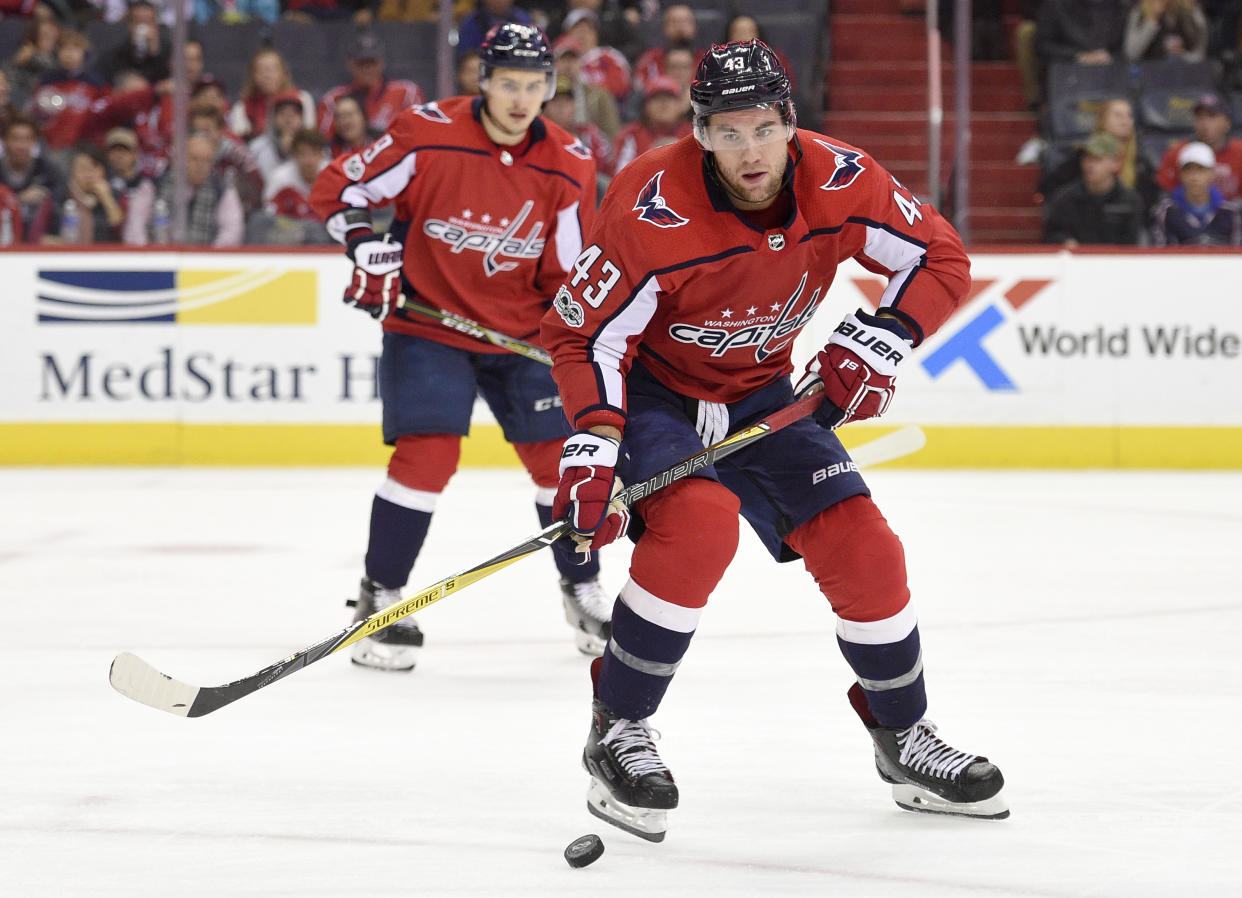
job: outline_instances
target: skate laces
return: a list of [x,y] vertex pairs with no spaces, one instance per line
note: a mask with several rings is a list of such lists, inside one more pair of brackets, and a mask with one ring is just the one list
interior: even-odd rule
[[611,620],[612,601],[606,597],[597,579],[592,579],[581,582],[567,584],[575,604],[588,615],[598,621],[602,622]]
[[659,733],[651,728],[645,720],[636,721],[620,718],[613,723],[606,735],[600,740],[600,744],[612,747],[618,761],[628,776],[635,779],[650,773],[669,773],[655,749],[653,738],[659,738]]
[[919,773],[929,774],[944,779],[956,779],[966,767],[976,760],[977,756],[954,749],[935,735],[937,728],[932,721],[924,719],[896,735],[901,749],[899,763]]

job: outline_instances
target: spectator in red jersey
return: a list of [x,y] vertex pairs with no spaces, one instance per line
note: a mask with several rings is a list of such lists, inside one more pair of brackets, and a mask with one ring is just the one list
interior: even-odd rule
[[277,96],[293,92],[301,98],[300,109],[303,113],[303,127],[315,127],[316,123],[313,100],[309,93],[295,87],[286,62],[280,53],[272,48],[262,48],[251,58],[246,78],[237,101],[228,114],[228,123],[230,131],[240,138],[248,140],[264,133]]
[[[42,242],[83,245],[120,243],[124,213],[109,183],[103,153],[94,145],[82,145],[74,150],[61,208],[53,209],[55,224],[44,237]],[[75,208],[75,215],[70,219],[69,210],[71,202]]]
[[[1230,137],[1231,119],[1227,105],[1216,94],[1206,94],[1199,99],[1194,108],[1194,140],[1207,144],[1214,152],[1216,159],[1216,172],[1213,183],[1229,201],[1239,198],[1242,181],[1242,139]],[[1158,186],[1163,190],[1170,193],[1178,187],[1180,170],[1178,155],[1190,139],[1173,144],[1164,154],[1156,178]]]
[[347,93],[336,100],[334,110],[334,130],[330,140],[330,150],[333,157],[362,150],[379,135],[368,127],[361,103],[357,96]]
[[235,187],[245,212],[252,212],[261,205],[263,181],[254,158],[245,145],[224,130],[224,118],[219,109],[211,105],[201,105],[191,108],[189,126],[190,132],[205,136],[214,146],[214,165],[216,173],[227,183]]
[[[187,211],[185,243],[193,245],[209,245],[215,247],[228,247],[241,245],[244,231],[244,215],[241,202],[236,189],[215,171],[215,149],[211,137],[196,133],[189,136],[186,143],[186,171],[188,192],[184,198]],[[172,173],[167,171],[158,186],[158,197],[174,209]]]
[[249,142],[248,148],[255,161],[263,180],[267,185],[274,170],[290,159],[293,147],[293,139],[296,133],[305,127],[304,118],[305,103],[299,91],[287,91],[276,96],[273,101],[273,108],[266,131]]
[[142,172],[139,163],[139,141],[134,129],[119,127],[108,132],[105,141],[105,151],[107,162],[109,183],[124,213],[124,222],[121,233],[122,243],[133,246],[143,246],[149,243],[149,233],[156,191],[154,181]]
[[48,73],[34,93],[31,111],[48,146],[54,149],[64,149],[72,146],[78,139],[91,103],[104,93],[103,83],[96,74],[86,69],[86,57],[91,45],[83,33],[75,31],[64,31],[61,36],[56,53],[57,67]]
[[611,141],[621,128],[621,119],[616,100],[609,91],[594,84],[584,83],[581,79],[581,67],[582,47],[572,36],[564,35],[554,43],[555,66],[557,74],[568,79],[572,87],[575,104],[575,120],[581,122],[591,122]]
[[329,160],[326,156],[327,140],[315,129],[301,129],[293,137],[291,159],[281,164],[274,172],[265,187],[263,212],[252,217],[248,227],[248,242],[286,245],[323,244],[332,242],[309,202],[310,191],[316,176]]
[[103,52],[100,67],[102,75],[110,81],[122,70],[137,71],[153,84],[171,76],[171,39],[158,23],[156,7],[148,0],[131,0],[125,19],[127,33],[122,43]]
[[629,62],[618,49],[600,44],[600,24],[598,15],[590,9],[578,8],[573,10],[565,17],[563,35],[572,38],[582,49],[580,62],[581,72],[579,79],[584,83],[596,85],[610,92],[619,104],[629,97],[633,85]]
[[796,90],[797,86],[794,76],[794,68],[786,55],[768,42],[757,20],[754,16],[747,14],[739,14],[734,16],[726,23],[723,43],[747,41],[757,39],[765,42],[776,55],[789,77],[791,87]]
[[[649,49],[640,56],[634,67],[634,86],[636,90],[645,92],[646,85],[651,79],[668,73],[665,63],[665,55],[669,48],[688,48],[695,51],[697,34],[697,22],[693,9],[689,5],[677,3],[666,6],[662,16],[662,31],[663,45]],[[700,54],[696,54],[695,65]]]
[[29,103],[34,91],[48,73],[57,68],[56,52],[62,30],[61,25],[54,19],[32,19],[26,30],[19,46],[8,66],[12,79],[12,88],[15,105],[22,109]]
[[696,52],[687,47],[671,47],[666,51],[664,59],[665,73],[664,77],[671,79],[679,85],[684,108],[688,114],[690,107],[690,83],[693,79],[695,69],[697,65]]
[[688,109],[683,103],[680,84],[666,76],[660,76],[650,81],[645,95],[640,119],[626,126],[618,135],[615,146],[615,171],[618,172],[639,155],[650,149],[671,143],[693,132],[687,115]]
[[555,94],[544,106],[542,116],[564,128],[579,139],[590,151],[595,160],[597,177],[597,196],[602,197],[610,180],[613,163],[613,147],[604,132],[592,122],[579,116],[579,110],[574,91],[575,85],[566,75],[557,75]]
[[347,52],[347,65],[351,74],[351,83],[330,89],[321,99],[319,110],[319,128],[327,136],[333,135],[335,102],[345,94],[357,94],[361,100],[368,126],[383,132],[399,112],[410,106],[424,103],[424,93],[418,85],[408,80],[388,79],[384,76],[385,50],[383,43],[375,33],[363,30],[354,37]]
[[59,169],[50,162],[46,155],[37,155],[38,131],[34,121],[19,114],[9,121],[3,133],[4,153],[0,161],[0,182],[14,192],[20,205],[22,224],[22,237],[25,242],[38,242],[51,222],[53,198],[62,192],[64,179]]

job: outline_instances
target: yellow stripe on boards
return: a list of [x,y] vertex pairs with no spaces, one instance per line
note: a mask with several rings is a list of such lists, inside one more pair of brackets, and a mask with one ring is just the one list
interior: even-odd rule
[[[0,423],[0,465],[207,466],[384,466],[392,450],[382,444],[377,425],[216,425],[139,422],[125,423]],[[1112,468],[1242,469],[1242,428],[1134,427],[928,427],[926,447],[911,456],[888,464],[897,468]],[[463,442],[462,468],[516,468],[521,465],[497,425],[477,425]],[[897,428],[879,424],[847,427],[840,434],[846,447],[859,445]]]

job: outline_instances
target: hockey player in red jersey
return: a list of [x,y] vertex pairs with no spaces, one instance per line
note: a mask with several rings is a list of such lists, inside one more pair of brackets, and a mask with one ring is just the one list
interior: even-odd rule
[[[797,130],[789,82],[773,51],[757,40],[714,46],[700,63],[691,89],[695,135],[638,157],[612,181],[584,250],[542,324],[572,434],[565,444],[554,513],[567,516],[581,548],[597,549],[626,531],[628,516],[611,499],[617,481],[637,482],[808,393],[822,389],[826,400],[816,413],[637,503],[631,527],[639,528],[628,580],[613,608],[611,636],[602,659],[592,663],[595,704],[583,762],[591,777],[587,804],[593,814],[644,838],[659,842],[679,797],[673,777],[655,749],[647,718],[656,711],[715,587],[737,549],[739,510],[779,562],[801,558],[838,617],[838,645],[857,677],[848,697],[872,738],[876,766],[900,806],[913,810],[995,818],[1008,816],[1000,771],[985,758],[950,747],[927,718],[922,655],[901,545],[872,501],[867,486],[832,430],[844,423],[881,415],[892,396],[895,374],[914,348],[941,325],[969,291],[969,263],[957,234],[939,214],[913,196],[866,153],[824,135]],[[793,387],[790,378],[793,339],[822,303],[840,262],[852,258],[890,280],[877,311],[848,314]]]
[[[458,465],[461,437],[467,434],[476,393],[483,395],[537,487],[536,508],[543,526],[550,524],[565,422],[548,366],[491,346],[429,318],[401,314],[400,298],[450,312],[512,337],[538,340],[540,319],[579,251],[595,210],[595,166],[588,150],[570,134],[538,115],[553,88],[553,59],[542,31],[532,26],[505,24],[493,28],[482,48],[481,97],[457,97],[407,108],[375,142],[360,152],[337,158],[315,179],[310,202],[355,265],[344,299],[384,323],[380,376],[384,442],[394,446],[387,477],[374,496],[365,569],[355,620],[397,600],[423,543],[438,498]],[[579,566],[568,544],[555,550],[564,607],[580,650],[598,656],[607,637],[611,601],[599,590],[597,562]],[[357,644],[355,663],[395,670],[411,670],[424,636],[410,617]],[[373,233],[370,209],[395,202],[395,220],[388,234]]]

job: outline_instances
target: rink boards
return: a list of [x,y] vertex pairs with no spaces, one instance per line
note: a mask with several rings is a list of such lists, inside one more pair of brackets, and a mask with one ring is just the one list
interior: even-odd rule
[[[384,463],[375,380],[380,331],[373,321],[339,302],[349,265],[336,251],[259,251],[221,253],[39,252],[0,254],[5,300],[0,306],[0,464],[356,465]],[[928,467],[1242,467],[1242,256],[1233,252],[1032,252],[972,252],[974,282],[970,298],[903,368],[895,401],[882,425],[858,425],[841,434],[848,446],[902,424],[917,423],[928,432],[928,446],[904,464]],[[799,365],[824,342],[843,313],[877,302],[885,281],[851,263],[843,266],[815,318],[797,339],[793,360]],[[726,352],[754,352],[777,322],[748,297],[731,295],[726,284],[721,290],[721,318],[739,320]],[[462,453],[465,466],[504,466],[518,463],[482,405]]]

